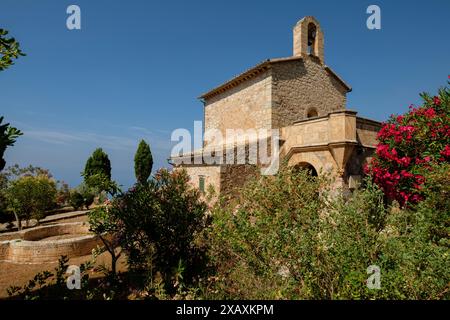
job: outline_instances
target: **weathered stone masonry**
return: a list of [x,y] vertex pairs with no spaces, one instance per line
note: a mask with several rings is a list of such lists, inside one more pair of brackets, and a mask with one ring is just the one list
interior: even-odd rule
[[[285,58],[269,59],[260,63],[201,96],[205,112],[205,130],[218,129],[225,138],[227,129],[279,129],[281,142],[280,147],[280,158],[292,165],[308,166],[314,168],[316,172],[328,172],[337,176],[337,185],[344,188],[351,187],[361,178],[363,165],[372,155],[376,142],[376,136],[381,124],[372,120],[358,117],[355,111],[346,110],[346,94],[352,90],[332,69],[325,65],[324,56],[324,34],[317,20],[313,17],[306,17],[297,22],[293,30],[293,56]],[[194,186],[199,187],[200,178],[205,185],[212,185],[218,193],[232,193],[232,189],[241,188],[247,179],[255,174],[255,166],[238,164],[183,164],[179,166],[186,169]],[[192,155],[187,154],[173,159],[190,159]],[[205,142],[204,148],[212,147]]]

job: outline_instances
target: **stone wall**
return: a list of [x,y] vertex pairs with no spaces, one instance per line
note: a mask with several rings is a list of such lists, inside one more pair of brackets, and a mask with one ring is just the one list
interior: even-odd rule
[[[39,264],[43,263],[56,262],[63,254],[71,258],[91,254],[92,250],[98,245],[102,245],[101,241],[95,234],[89,234],[89,227],[87,223],[79,222],[75,222],[38,227],[16,232],[7,233],[0,236],[0,260],[3,260],[16,263]],[[45,238],[66,234],[74,234],[73,238],[54,240],[45,240]]]
[[306,56],[300,59],[273,64],[272,69],[273,88],[272,93],[273,100],[272,105],[273,109],[272,124],[273,128],[278,128],[291,125],[295,122],[306,118],[307,113],[310,108],[316,108],[319,117],[336,110],[345,109],[347,89],[333,76],[327,71],[317,58]]
[[381,128],[381,124],[378,122],[373,120],[357,117],[356,125],[357,137],[358,141],[364,146],[369,146],[374,147],[378,144],[377,137],[378,132]]
[[211,166],[203,165],[189,165],[185,166],[179,168],[185,169],[190,178],[190,183],[194,188],[199,188],[199,177],[202,176],[205,178],[205,191],[208,191],[209,186],[211,185],[216,193],[220,192],[221,184],[221,165],[209,165]]
[[293,147],[300,146],[306,146],[311,145],[324,144],[328,143],[329,139],[329,134],[328,117],[320,117],[322,118],[313,119],[300,123],[298,123],[292,126],[285,127],[281,129],[281,137],[284,141],[283,149],[287,152]]
[[86,235],[86,236],[70,239],[50,241],[26,241],[14,240],[10,241],[10,245],[8,255],[8,261],[16,263],[20,263],[37,264],[55,262],[64,254],[70,258],[92,254],[92,249],[99,245],[103,245],[100,239],[93,235]]
[[221,194],[230,198],[236,197],[245,185],[253,178],[259,175],[260,171],[259,167],[255,165],[244,164],[242,165],[225,165],[222,167],[221,182]]
[[225,138],[226,133],[226,129],[270,129],[271,125],[271,103],[272,97],[271,72],[268,70],[252,78],[225,92],[206,100],[205,105],[205,130],[212,129],[219,129]]

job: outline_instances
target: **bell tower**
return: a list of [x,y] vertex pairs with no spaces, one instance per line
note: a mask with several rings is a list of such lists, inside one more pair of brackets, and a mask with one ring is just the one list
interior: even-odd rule
[[322,64],[324,63],[324,38],[323,33],[318,22],[315,18],[311,16],[307,16],[297,22],[293,29],[293,55],[295,56],[308,55],[315,56],[319,59]]

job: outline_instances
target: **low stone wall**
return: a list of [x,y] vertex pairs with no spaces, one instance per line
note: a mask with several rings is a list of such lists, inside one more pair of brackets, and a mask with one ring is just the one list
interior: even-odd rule
[[0,260],[6,260],[8,255],[9,245],[9,241],[1,241],[0,244]]
[[[97,245],[101,245],[101,241],[95,234],[89,234],[89,227],[87,223],[81,222],[69,223],[39,227],[12,233],[4,234],[0,236],[0,260],[4,260],[17,263],[25,263],[36,264],[56,262],[63,254],[71,258],[90,254]],[[44,240],[48,237],[59,236],[69,234],[74,234],[73,238],[54,240]]]

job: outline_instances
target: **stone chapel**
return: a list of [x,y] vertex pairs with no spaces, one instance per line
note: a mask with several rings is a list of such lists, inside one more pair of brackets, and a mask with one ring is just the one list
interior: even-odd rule
[[[356,187],[363,173],[363,164],[369,160],[375,149],[377,133],[381,124],[376,121],[357,116],[357,112],[346,108],[346,95],[353,89],[325,63],[324,46],[324,34],[317,20],[311,15],[297,22],[293,29],[293,53],[291,57],[268,59],[260,63],[200,96],[204,106],[204,130],[217,129],[225,135],[226,129],[279,129],[279,158],[290,165],[308,168],[313,175],[327,172],[336,176],[338,186],[348,190]],[[218,163],[208,164],[203,161],[193,161],[196,157],[200,157],[207,147],[212,147],[205,142],[202,149],[186,154],[172,155],[171,160],[175,167],[186,169],[191,179],[192,184],[204,192],[209,186],[214,188],[217,193],[224,194],[237,190],[255,173],[255,165],[247,164],[228,164]]]

